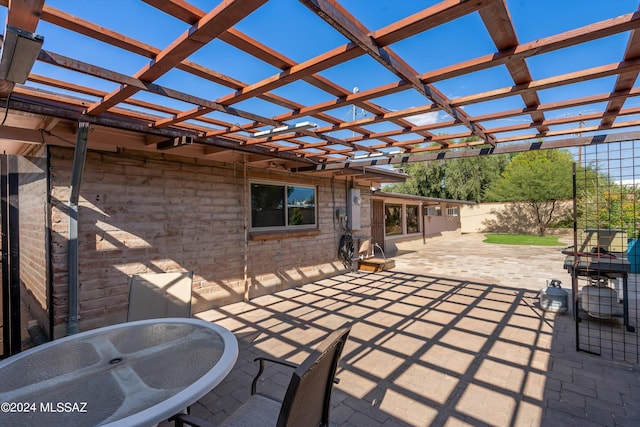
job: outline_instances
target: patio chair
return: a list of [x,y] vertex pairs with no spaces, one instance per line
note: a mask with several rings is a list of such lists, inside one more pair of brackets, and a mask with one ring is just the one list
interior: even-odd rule
[[369,239],[364,239],[360,244],[358,252],[359,259],[363,259],[368,258],[374,256],[374,252],[371,238],[367,238]]
[[192,272],[170,272],[166,273],[150,273],[134,275],[131,277],[130,286],[129,303],[127,315],[127,321],[143,320],[154,318],[180,317],[187,318],[191,317]]
[[364,260],[370,258],[376,257],[376,248],[379,250],[384,260],[386,260],[386,257],[382,247],[377,243],[373,243],[373,238],[367,238],[362,241],[359,247],[358,254],[360,260]]
[[[169,318],[173,317],[186,318],[191,318],[192,281],[193,272],[171,272],[138,274],[131,276],[127,322],[157,318]],[[183,410],[186,414],[190,414],[190,406]]]
[[[373,272],[393,268],[396,263],[388,261],[382,248],[379,244],[373,242],[373,238],[366,238],[360,244],[358,250],[358,270]],[[382,258],[377,258],[375,253],[376,247],[380,251]]]
[[[278,427],[293,426],[329,426],[330,401],[333,384],[339,382],[335,375],[341,355],[352,325],[347,324],[331,333],[299,366],[284,360],[265,357],[259,357],[254,360],[259,362],[259,370],[251,385],[251,398],[219,425],[226,427],[259,427],[274,426]],[[265,362],[270,362],[286,366],[294,369],[291,379],[282,402],[260,393],[256,391],[258,380],[265,369]],[[181,427],[185,425],[198,427],[210,425],[203,420],[187,414],[179,414],[171,418],[177,427]]]

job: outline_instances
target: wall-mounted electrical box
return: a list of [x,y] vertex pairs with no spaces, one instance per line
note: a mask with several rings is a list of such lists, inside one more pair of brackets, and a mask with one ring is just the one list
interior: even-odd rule
[[340,208],[336,209],[336,218],[341,221],[344,221],[346,218],[346,210],[343,208]]
[[351,230],[360,230],[361,226],[361,194],[360,189],[356,188],[350,188],[348,192],[347,209],[347,213],[349,222],[349,226]]

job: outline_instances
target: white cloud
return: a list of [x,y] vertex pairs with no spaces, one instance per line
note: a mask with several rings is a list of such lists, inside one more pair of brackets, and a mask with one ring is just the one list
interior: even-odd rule
[[439,117],[439,112],[433,112],[431,113],[425,113],[412,116],[406,117],[406,120],[418,126],[422,126],[432,124],[437,122]]

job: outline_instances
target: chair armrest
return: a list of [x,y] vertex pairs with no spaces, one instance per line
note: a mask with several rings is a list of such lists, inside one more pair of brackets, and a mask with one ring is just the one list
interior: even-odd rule
[[298,367],[298,364],[286,361],[286,360],[267,357],[258,357],[253,360],[259,362],[259,370],[252,382],[251,389],[251,395],[256,394],[257,382],[264,370],[265,366],[265,362],[269,362],[289,367],[294,369]]
[[213,427],[213,424],[189,414],[184,414],[180,413],[175,415],[171,417],[168,421],[173,421],[176,427],[190,426],[195,427]]

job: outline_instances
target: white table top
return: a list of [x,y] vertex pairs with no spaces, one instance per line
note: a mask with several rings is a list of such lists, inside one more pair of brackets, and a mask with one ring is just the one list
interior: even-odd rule
[[146,320],[114,325],[73,335],[38,346],[0,362],[0,425],[39,426],[47,425],[90,426],[99,425],[148,426],[164,420],[197,401],[223,380],[235,364],[238,353],[237,340],[231,332],[221,326],[200,320],[171,318]]

